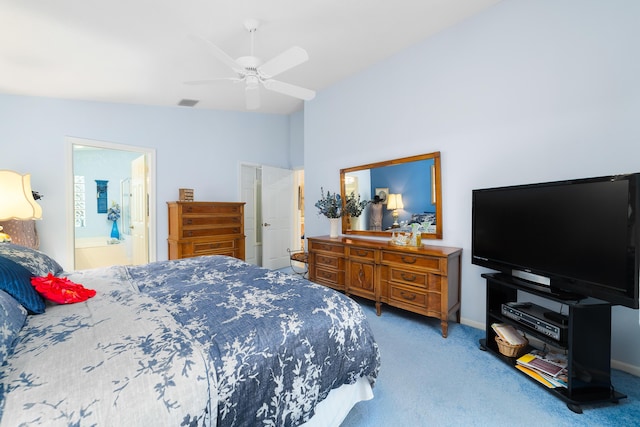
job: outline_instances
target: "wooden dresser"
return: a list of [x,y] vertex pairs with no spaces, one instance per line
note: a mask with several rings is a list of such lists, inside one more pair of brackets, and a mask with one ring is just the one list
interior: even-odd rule
[[244,260],[245,256],[244,211],[244,203],[232,202],[168,202],[169,231],[168,242],[169,259],[176,259],[206,255],[228,255]]
[[441,322],[442,336],[446,338],[448,331],[448,322],[454,313],[456,321],[460,322],[460,275],[462,249],[449,247],[424,245],[420,248],[396,246],[384,241],[345,237],[331,238],[324,236],[308,238],[309,258],[309,277],[311,281],[351,294],[375,301],[377,313],[380,316],[382,303],[427,316],[438,318]]

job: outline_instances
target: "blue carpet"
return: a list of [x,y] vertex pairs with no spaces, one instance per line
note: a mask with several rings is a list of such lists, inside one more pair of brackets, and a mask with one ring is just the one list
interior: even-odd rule
[[374,399],[356,404],[343,423],[342,427],[397,426],[509,426],[532,425],[569,426],[640,426],[640,378],[618,370],[612,371],[612,382],[616,389],[629,396],[616,404],[582,406],[584,414],[577,414],[569,410],[564,402],[548,393],[541,387],[487,352],[479,350],[478,340],[484,336],[484,331],[450,322],[448,338],[442,339],[439,320],[421,317],[385,306],[379,318],[371,301],[358,300],[366,313],[380,348],[382,364],[379,377],[374,389]]

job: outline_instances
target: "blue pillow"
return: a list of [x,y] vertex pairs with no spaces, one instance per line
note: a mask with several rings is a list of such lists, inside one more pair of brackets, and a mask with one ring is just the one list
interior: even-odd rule
[[10,356],[18,334],[25,322],[27,313],[26,309],[12,297],[4,291],[0,291],[0,367],[9,356]]
[[46,276],[49,272],[54,275],[58,275],[63,272],[63,268],[54,260],[45,254],[39,251],[19,245],[8,243],[0,243],[0,257],[4,257],[17,263],[29,270],[34,276]]
[[45,312],[45,305],[44,301],[31,284],[30,279],[33,275],[31,272],[22,266],[6,258],[0,257],[0,288],[17,300],[30,314],[40,314]]

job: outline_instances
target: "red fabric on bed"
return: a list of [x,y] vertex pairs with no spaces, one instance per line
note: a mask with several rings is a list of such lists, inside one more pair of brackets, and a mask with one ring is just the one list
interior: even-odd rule
[[96,291],[86,288],[80,284],[77,284],[65,278],[55,276],[50,273],[45,277],[31,277],[31,283],[35,288],[38,293],[48,300],[61,304],[69,304],[84,301],[96,295]]

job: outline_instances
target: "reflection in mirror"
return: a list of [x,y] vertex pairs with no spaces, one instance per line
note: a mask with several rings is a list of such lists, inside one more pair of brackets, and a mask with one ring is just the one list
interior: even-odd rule
[[359,217],[343,217],[343,234],[353,234],[387,236],[394,231],[410,231],[412,224],[420,224],[423,238],[442,239],[442,209],[440,152],[425,154],[347,168],[341,170],[341,194],[344,201],[352,194],[370,202]]

